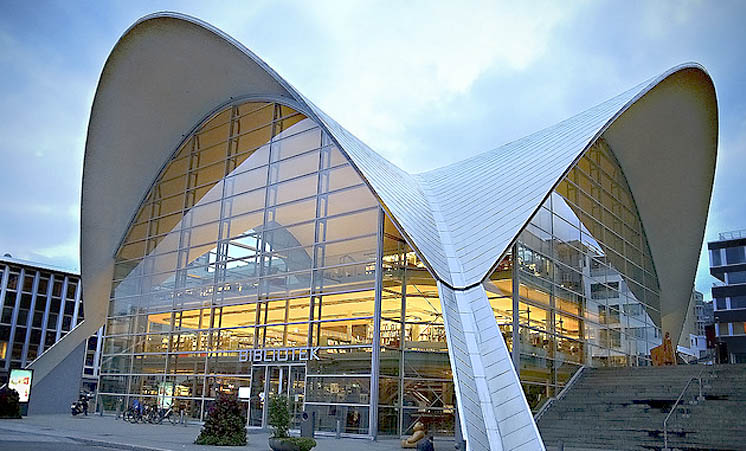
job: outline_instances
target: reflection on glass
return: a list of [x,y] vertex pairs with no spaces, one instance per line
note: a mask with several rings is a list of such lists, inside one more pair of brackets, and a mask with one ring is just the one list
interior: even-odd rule
[[219,392],[236,393],[239,387],[248,386],[252,397],[246,403],[249,426],[267,426],[265,396],[274,393],[290,394],[296,423],[304,404],[306,363],[279,365],[250,359],[238,351],[259,348],[301,348],[320,346],[307,366],[312,375],[350,374],[356,377],[324,378],[324,384],[312,383],[309,392],[317,409],[345,409],[348,433],[367,433],[368,409],[357,405],[369,403],[376,264],[379,246],[378,225],[382,217],[378,203],[348,161],[314,122],[283,104],[252,102],[226,108],[205,122],[182,144],[148,193],[118,253],[104,351],[105,391],[147,397],[156,395],[158,385],[167,379],[178,387],[174,396],[199,416]]
[[[520,236],[516,247],[519,306],[520,374],[529,403],[536,408],[564,384],[580,365],[605,366],[649,364],[651,348],[660,344],[660,322],[658,284],[647,243],[626,181],[607,144],[600,139],[567,175]],[[512,341],[512,324],[513,258],[509,253],[485,285],[498,323],[510,347]]]

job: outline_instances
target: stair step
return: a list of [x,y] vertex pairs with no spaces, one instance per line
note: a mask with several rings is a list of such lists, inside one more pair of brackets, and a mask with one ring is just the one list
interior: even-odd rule
[[562,442],[568,447],[631,450],[661,449],[663,442],[663,421],[689,379],[702,375],[704,401],[694,401],[700,387],[696,381],[691,383],[681,403],[669,420],[669,447],[690,451],[710,449],[715,450],[744,449],[746,425],[746,364],[735,365],[616,368],[601,368],[587,369],[562,399],[553,403],[537,424],[548,449]]

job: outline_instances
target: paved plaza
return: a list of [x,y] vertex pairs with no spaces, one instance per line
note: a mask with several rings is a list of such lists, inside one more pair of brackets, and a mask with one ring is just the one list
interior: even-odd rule
[[[84,448],[99,449],[166,450],[197,450],[201,451],[220,450],[268,450],[267,441],[269,434],[265,432],[248,432],[248,445],[241,447],[202,446],[193,444],[201,428],[201,424],[175,425],[131,424],[113,417],[95,415],[73,417],[66,414],[57,415],[34,415],[18,420],[0,420],[0,449],[79,449]],[[375,441],[365,439],[317,437],[318,446],[313,451],[380,451],[401,450],[398,439],[386,439]],[[453,441],[436,441],[436,451],[454,450]],[[27,446],[20,446],[24,441]],[[58,448],[51,446],[56,443]]]

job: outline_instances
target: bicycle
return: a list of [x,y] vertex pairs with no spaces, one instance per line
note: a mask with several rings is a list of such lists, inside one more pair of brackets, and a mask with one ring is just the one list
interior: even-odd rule
[[126,421],[130,423],[135,424],[142,421],[143,415],[143,408],[139,401],[134,400],[131,407],[126,410],[123,415],[122,418]]
[[133,424],[150,422],[153,423],[155,419],[156,413],[155,414],[156,407],[141,403],[137,400],[134,400],[131,407],[123,414],[123,419]]
[[172,425],[176,425],[178,423],[179,419],[174,411],[172,406],[169,406],[168,409],[157,409],[157,413],[154,419],[154,424],[161,424],[164,419],[169,419],[168,420]]
[[155,425],[158,420],[159,414],[160,409],[154,404],[150,405],[144,405],[143,417],[142,421],[143,423],[147,422]]

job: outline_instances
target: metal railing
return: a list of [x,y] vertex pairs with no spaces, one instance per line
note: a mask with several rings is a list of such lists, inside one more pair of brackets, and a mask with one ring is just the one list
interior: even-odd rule
[[692,382],[697,381],[699,390],[698,396],[696,397],[696,401],[700,402],[704,400],[703,393],[703,389],[702,376],[705,371],[712,370],[711,368],[703,368],[697,376],[690,377],[678,397],[671,409],[665,418],[663,422],[664,446],[663,451],[672,451],[668,446],[668,422],[671,417],[681,402]]
[[537,423],[540,419],[548,410],[554,403],[564,398],[564,397],[572,386],[577,382],[581,375],[587,368],[584,364],[576,371],[570,379],[565,385],[562,389],[557,396],[548,398],[534,416],[535,423],[536,421]]

